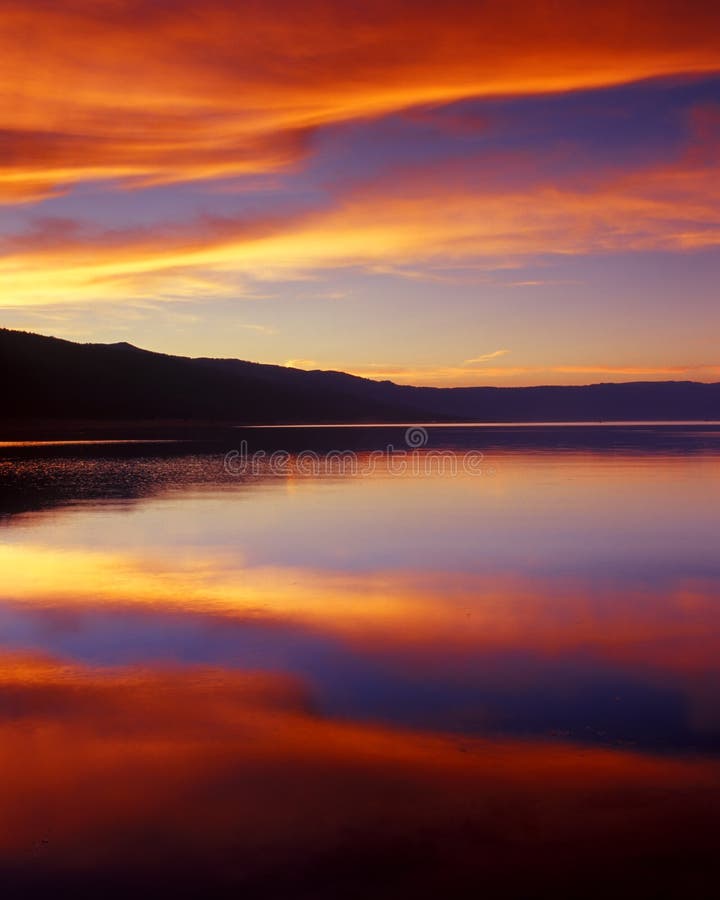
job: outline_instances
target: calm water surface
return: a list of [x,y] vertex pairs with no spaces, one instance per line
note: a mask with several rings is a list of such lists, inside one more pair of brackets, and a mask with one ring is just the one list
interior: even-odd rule
[[[150,895],[353,898],[605,896],[626,890],[636,897],[716,897],[720,814],[720,429],[696,424],[688,427],[431,429],[420,465],[402,470],[377,448],[403,447],[403,430],[238,431],[234,442],[5,446],[0,449],[0,872],[10,896]],[[227,472],[223,455],[244,437],[256,448],[289,450],[288,471]],[[307,447],[357,451],[358,470],[307,474],[292,455]],[[426,462],[430,450],[456,454],[454,468]],[[467,451],[484,453],[471,472],[461,464]]]

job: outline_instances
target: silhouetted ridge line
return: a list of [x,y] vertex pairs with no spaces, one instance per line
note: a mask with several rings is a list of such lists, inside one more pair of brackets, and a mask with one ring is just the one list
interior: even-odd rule
[[238,424],[391,422],[421,420],[453,421],[522,421],[720,420],[720,385],[683,381],[614,383],[574,386],[426,388],[399,385],[332,371],[309,371],[232,359],[191,358],[157,353],[123,342],[111,344],[83,344],[26,332],[0,329],[0,373],[3,379],[3,418],[7,420],[172,420],[233,422]]

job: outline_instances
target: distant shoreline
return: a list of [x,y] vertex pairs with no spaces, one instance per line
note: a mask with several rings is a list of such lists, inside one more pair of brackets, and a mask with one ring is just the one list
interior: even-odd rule
[[0,431],[0,448],[32,443],[54,444],[62,442],[91,443],[160,443],[176,441],[216,441],[231,444],[236,441],[240,430],[263,431],[361,431],[365,429],[402,429],[414,426],[432,430],[439,429],[566,429],[667,428],[705,428],[720,429],[720,420],[638,420],[496,421],[490,422],[468,421],[443,422],[415,420],[384,422],[235,423],[231,422],[192,422],[173,420],[113,420],[41,420],[5,422]]
[[406,424],[507,426],[514,425],[576,424],[717,422],[720,418],[720,383],[680,382],[631,382],[565,386],[436,388],[413,387],[365,379],[339,372],[308,371],[239,360],[172,357],[124,344],[79,344],[40,335],[0,329],[0,366],[9,389],[3,399],[3,422],[0,439],[18,438],[92,436],[125,438],[149,436],[204,435],[235,426],[369,426]]

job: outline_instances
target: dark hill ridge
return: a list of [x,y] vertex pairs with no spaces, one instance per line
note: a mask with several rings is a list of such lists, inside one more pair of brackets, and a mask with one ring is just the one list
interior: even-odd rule
[[413,387],[375,381],[340,372],[303,370],[231,359],[186,358],[147,351],[124,342],[109,344],[85,344],[0,328],[0,374],[3,383],[2,420],[57,420],[138,421],[173,420],[231,422],[240,424],[391,422],[429,420],[481,421],[720,420],[720,385],[691,382],[641,382],[579,386],[436,388]]

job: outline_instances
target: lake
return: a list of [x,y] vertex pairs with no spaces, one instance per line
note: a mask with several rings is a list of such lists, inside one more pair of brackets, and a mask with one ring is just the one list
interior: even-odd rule
[[714,897],[720,872],[720,427],[697,422],[689,425],[236,429],[192,441],[4,444],[0,449],[0,873],[9,896],[227,895],[273,898],[599,897],[625,890],[635,897]]

